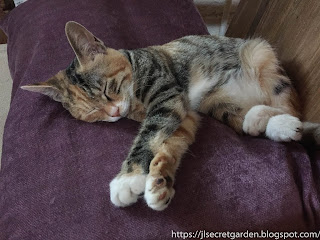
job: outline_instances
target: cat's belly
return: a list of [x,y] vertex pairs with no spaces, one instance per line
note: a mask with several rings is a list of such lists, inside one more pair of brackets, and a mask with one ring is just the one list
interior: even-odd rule
[[242,77],[238,78],[231,81],[230,81],[221,87],[221,92],[227,96],[228,96],[230,102],[236,103],[242,108],[248,108],[248,109],[255,105],[262,104],[266,104],[267,100],[267,96],[266,94],[261,87],[258,79],[246,79]]
[[246,111],[255,105],[263,104],[267,104],[268,100],[268,96],[261,86],[258,79],[249,79],[245,78],[239,74],[230,74],[227,80],[219,78],[219,76],[205,77],[192,78],[189,85],[188,94],[190,106],[193,110],[198,110],[205,113],[209,111],[212,106],[217,105],[223,105],[230,104],[235,106],[235,108],[240,108]]
[[218,78],[212,77],[213,78],[205,77],[201,77],[197,78],[192,78],[190,82],[188,91],[188,95],[190,106],[193,110],[196,110],[200,104],[200,103],[205,95],[206,96],[209,91],[217,84],[218,80]]

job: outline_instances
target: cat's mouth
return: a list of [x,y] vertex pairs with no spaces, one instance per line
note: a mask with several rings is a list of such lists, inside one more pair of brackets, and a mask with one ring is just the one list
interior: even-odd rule
[[110,107],[112,108],[108,111],[107,112],[108,118],[105,120],[109,122],[114,122],[120,119],[121,118],[122,118],[120,107]]

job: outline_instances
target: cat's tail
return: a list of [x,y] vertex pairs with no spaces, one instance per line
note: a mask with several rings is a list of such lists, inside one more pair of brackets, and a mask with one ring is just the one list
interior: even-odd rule
[[319,123],[303,122],[303,129],[301,142],[305,145],[308,146],[317,146],[319,149],[320,147],[320,125]]

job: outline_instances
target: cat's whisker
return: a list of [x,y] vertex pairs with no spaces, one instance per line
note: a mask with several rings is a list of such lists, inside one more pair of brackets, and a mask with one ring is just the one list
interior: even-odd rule
[[145,86],[140,86],[140,87],[136,89],[134,93],[135,93],[139,90],[147,86],[149,87],[153,85],[143,85]]
[[187,149],[186,152],[186,154],[193,156],[191,157],[196,157],[196,155],[189,149]]
[[68,111],[65,109],[58,114],[59,115],[63,114]]

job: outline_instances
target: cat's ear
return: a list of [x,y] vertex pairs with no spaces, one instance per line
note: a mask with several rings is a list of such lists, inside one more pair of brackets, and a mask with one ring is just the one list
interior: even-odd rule
[[21,86],[21,89],[33,92],[36,92],[41,93],[48,96],[54,100],[59,102],[63,102],[64,98],[65,98],[64,95],[63,91],[60,85],[59,84],[59,80],[55,77],[53,77],[48,80],[44,82],[41,82],[23,86]]
[[83,26],[73,21],[70,21],[66,23],[65,29],[66,35],[70,44],[74,51],[78,59],[80,64],[85,64],[89,61],[93,60],[96,54],[105,53],[107,48],[104,45],[102,41],[97,38],[89,31]]

